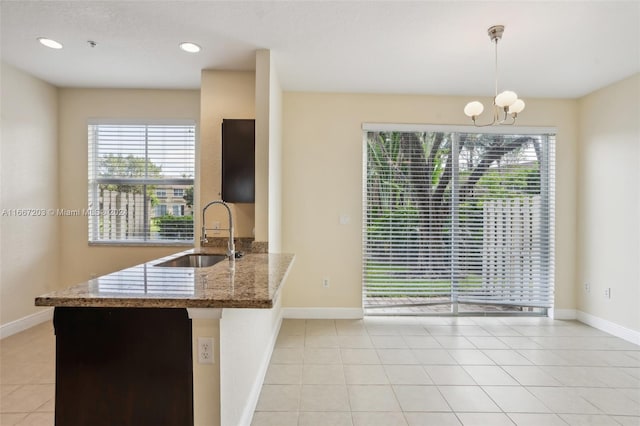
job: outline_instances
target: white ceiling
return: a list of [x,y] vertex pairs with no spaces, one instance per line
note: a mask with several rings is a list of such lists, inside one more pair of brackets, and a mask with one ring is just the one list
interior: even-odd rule
[[[523,97],[578,97],[640,71],[640,2],[601,1],[523,2],[449,1],[257,1],[46,1],[0,0],[1,59],[60,87],[199,88],[201,69],[251,70],[255,67],[255,49],[270,48],[284,90],[301,91],[443,94],[454,95],[491,95],[493,91],[493,47],[485,31],[494,23],[507,26],[499,48],[501,89],[510,88]],[[196,41],[204,50],[193,56],[177,49],[179,41]],[[45,48],[35,41],[40,35],[61,41],[65,48],[58,51]],[[91,49],[86,40],[96,40],[97,46]]]

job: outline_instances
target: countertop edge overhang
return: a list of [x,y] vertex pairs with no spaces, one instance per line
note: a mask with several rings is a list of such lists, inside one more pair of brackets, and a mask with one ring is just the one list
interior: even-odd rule
[[181,268],[159,267],[154,265],[191,253],[218,254],[219,250],[205,248],[188,250],[118,271],[57,291],[42,295],[35,299],[35,306],[74,307],[128,308],[235,308],[268,309],[273,307],[295,259],[295,255],[268,253],[260,254],[250,253],[235,261],[233,269],[229,261],[225,260],[210,267],[198,268]]

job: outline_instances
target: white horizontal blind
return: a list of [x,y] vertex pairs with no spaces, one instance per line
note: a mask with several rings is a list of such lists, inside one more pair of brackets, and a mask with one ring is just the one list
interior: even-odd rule
[[458,302],[502,304],[532,307],[551,307],[553,295],[552,278],[552,232],[554,172],[552,158],[554,135],[501,135],[460,133],[457,139],[458,171],[452,206],[457,213],[453,228],[454,253],[452,279]]
[[96,122],[88,125],[89,153],[89,242],[148,243],[167,244],[193,242],[193,186],[195,171],[195,127],[194,123],[174,124],[125,124]]
[[363,273],[365,305],[371,297],[399,297],[448,298],[455,303],[479,303],[542,307],[551,307],[553,262],[552,258],[553,194],[553,134],[519,135],[424,131],[380,132],[365,132],[366,146],[364,198]]
[[367,175],[365,191],[364,252],[364,286],[365,296],[447,296],[451,295],[450,270],[451,261],[450,238],[450,211],[446,203],[449,198],[448,179],[432,179],[432,174],[441,173],[444,159],[448,158],[451,145],[450,134],[418,132],[368,132],[367,137]]

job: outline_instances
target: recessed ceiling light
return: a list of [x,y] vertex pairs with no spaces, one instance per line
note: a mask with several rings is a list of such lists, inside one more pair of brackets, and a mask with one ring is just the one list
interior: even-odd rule
[[39,37],[37,40],[43,45],[50,48],[55,49],[62,49],[63,45],[60,43],[54,40],[47,38],[43,37]]
[[190,53],[196,53],[200,51],[201,47],[198,45],[194,43],[190,42],[183,42],[178,46],[184,51]]

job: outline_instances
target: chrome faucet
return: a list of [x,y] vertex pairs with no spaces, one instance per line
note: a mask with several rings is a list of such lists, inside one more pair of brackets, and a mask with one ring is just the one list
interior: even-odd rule
[[209,203],[203,208],[202,215],[202,229],[201,244],[207,243],[208,241],[206,233],[207,229],[205,223],[205,215],[206,211],[210,206],[218,204],[224,206],[228,213],[229,228],[228,226],[229,236],[228,242],[227,255],[231,261],[235,259],[235,246],[233,236],[233,222],[231,209],[227,203],[221,200],[217,200]]

